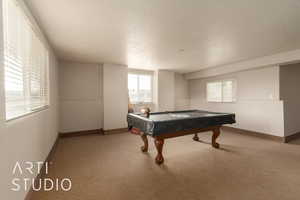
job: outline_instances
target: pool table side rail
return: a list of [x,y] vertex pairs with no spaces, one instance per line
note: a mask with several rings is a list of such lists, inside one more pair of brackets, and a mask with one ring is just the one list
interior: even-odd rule
[[[229,116],[234,118],[235,120],[235,114],[231,113],[227,113],[213,112],[198,110],[187,110],[185,111],[176,111],[158,112],[151,112],[150,115],[168,114],[173,113],[180,113],[197,112],[201,112],[209,114],[215,114],[215,116],[191,116],[187,118],[186,119],[192,120],[190,119],[195,119],[204,118],[202,119],[215,117],[222,116]],[[127,118],[128,121],[128,116],[132,116],[132,117],[147,121],[156,123],[161,122],[168,122],[181,121],[184,119],[182,118],[176,118],[160,120],[156,120],[149,118],[148,118],[141,113],[128,113]]]

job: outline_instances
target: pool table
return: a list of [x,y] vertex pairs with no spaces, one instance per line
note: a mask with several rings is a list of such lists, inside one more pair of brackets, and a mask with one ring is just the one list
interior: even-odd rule
[[150,110],[146,113],[128,113],[127,118],[128,128],[131,133],[135,134],[140,135],[144,143],[144,144],[141,148],[142,152],[148,152],[148,141],[147,136],[150,136],[154,138],[154,143],[156,147],[157,151],[157,155],[155,159],[157,164],[162,164],[164,160],[162,153],[164,142],[165,139],[187,135],[194,134],[193,140],[199,141],[198,133],[202,132],[211,131],[213,132],[212,139],[212,146],[215,148],[219,148],[219,144],[215,141],[220,134],[220,127],[225,124],[231,124],[235,123],[235,114],[227,113],[222,113],[197,110],[171,111],[173,112],[150,112]]

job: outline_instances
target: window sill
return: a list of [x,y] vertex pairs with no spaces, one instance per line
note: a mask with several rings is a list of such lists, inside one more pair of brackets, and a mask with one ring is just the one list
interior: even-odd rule
[[47,105],[46,106],[40,107],[28,112],[12,117],[8,119],[6,119],[6,122],[10,122],[18,119],[24,118],[33,114],[46,110],[51,106]]

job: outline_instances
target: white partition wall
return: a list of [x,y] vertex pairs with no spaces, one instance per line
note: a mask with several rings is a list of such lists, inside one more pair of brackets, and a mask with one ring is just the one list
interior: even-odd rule
[[103,129],[106,130],[125,128],[127,127],[127,123],[126,118],[128,111],[128,85],[127,87],[128,70],[127,66],[121,65],[108,64],[104,64],[103,67],[103,111],[104,109],[103,116]]
[[284,106],[284,122],[285,136],[289,136],[300,132],[300,119],[299,115],[300,111],[300,94],[299,90],[300,82],[300,64],[292,64],[290,65],[284,65],[280,67],[280,99],[283,100]]
[[175,101],[175,110],[185,110],[189,109],[189,102],[190,104],[189,95],[188,80],[186,80],[184,75],[182,74],[175,73]]
[[88,64],[72,62],[66,62],[62,61],[59,65],[59,75],[60,117],[60,132],[64,133],[67,132],[72,132],[89,130],[93,130],[102,128],[103,99],[102,88],[102,65],[98,64]]
[[157,110],[160,111],[171,111],[175,110],[175,73],[170,71],[160,70],[157,73]]

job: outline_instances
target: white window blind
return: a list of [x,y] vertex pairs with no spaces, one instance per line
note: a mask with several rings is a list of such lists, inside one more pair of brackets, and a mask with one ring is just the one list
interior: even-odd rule
[[234,93],[233,82],[232,80],[227,80],[229,81],[223,81],[222,84],[222,101],[225,102],[231,102],[235,101],[234,97]]
[[225,81],[208,82],[207,85],[207,101],[210,102],[234,102],[235,100],[235,81],[233,80],[223,80]]
[[4,40],[4,63],[6,107],[6,120],[11,119],[35,111],[33,110],[44,108],[48,103],[48,64],[49,60],[48,55],[48,50],[40,39],[38,34],[23,10],[16,0],[3,0],[3,10]]
[[128,74],[128,87],[130,102],[133,103],[151,103],[152,101],[152,77],[151,75],[135,74]]
[[207,101],[212,102],[222,102],[222,82],[210,82],[212,83],[207,83]]

